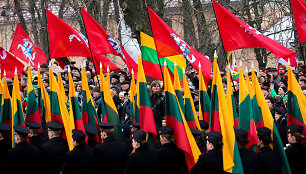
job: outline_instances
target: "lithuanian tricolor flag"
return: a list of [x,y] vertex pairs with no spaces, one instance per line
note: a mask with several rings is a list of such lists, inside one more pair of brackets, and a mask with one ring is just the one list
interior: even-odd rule
[[40,117],[41,117],[43,122],[50,122],[51,120],[51,108],[50,99],[45,87],[42,81],[40,71],[40,67],[38,70],[38,83],[37,87],[38,93],[38,106]]
[[135,116],[135,102],[136,88],[135,79],[133,69],[132,71],[132,76],[130,88],[130,110],[131,120],[133,120],[134,122]]
[[217,59],[214,59],[214,70],[213,74],[214,88],[214,92],[217,95],[218,99],[217,103],[218,107],[218,112],[220,120],[220,126],[221,132],[223,136],[223,165],[224,171],[231,173],[243,174],[243,169],[238,148],[233,127],[234,123],[234,119],[232,112],[229,112],[229,105],[227,102],[227,98],[226,98],[220,73],[220,71],[217,63]]
[[246,74],[246,81],[248,88],[252,104],[253,114],[254,120],[256,127],[256,129],[260,127],[263,127],[264,126],[263,123],[261,110],[259,106],[258,105],[257,98],[255,97],[255,93],[250,81],[249,78],[248,74]]
[[[150,36],[142,32],[140,33],[141,45],[141,49],[143,65],[145,72],[146,75],[153,78],[161,80],[163,80],[160,68],[160,66],[163,70],[164,68],[165,67],[159,64],[163,64],[164,60],[167,60],[167,64],[170,71],[174,74],[174,65],[175,61],[177,62],[177,66],[179,74],[179,78],[181,82],[183,75],[182,71],[183,67],[186,67],[186,59],[181,55],[177,55],[164,58],[158,58],[154,41],[154,39]],[[173,75],[172,78],[173,80]]]
[[[101,100],[101,104],[100,104],[102,117],[101,120],[102,118],[101,122],[108,122],[107,117],[105,106],[104,95],[104,91],[103,86],[100,82],[100,92]],[[103,78],[104,80],[102,63],[100,63],[100,78]],[[101,80],[100,81],[101,83]]]
[[[3,95],[1,108],[1,112],[0,123],[5,123],[11,125],[12,125],[12,108],[11,97],[8,89],[6,76],[4,74],[3,83],[4,83],[3,88]],[[5,74],[6,74],[5,70],[4,73]]]
[[25,124],[23,111],[22,107],[20,91],[19,82],[17,74],[17,70],[16,70],[13,84],[12,97],[12,133],[12,147],[16,146],[15,145],[14,132],[13,126],[18,125],[26,127],[25,126]]
[[[100,76],[100,85],[103,85],[105,108],[108,122],[111,123],[115,124],[115,131],[118,138],[121,138],[122,136],[122,130],[120,121],[118,112],[113,100],[113,99],[110,92],[110,84],[108,84],[105,80],[103,76]],[[107,73],[107,76],[109,76],[109,73]]]
[[287,122],[288,126],[294,124],[296,124],[304,126],[304,136],[306,132],[305,126],[306,122],[306,99],[289,65],[288,67],[288,93],[287,112],[288,113]]
[[274,122],[272,115],[268,106],[265,99],[255,73],[256,72],[252,71],[252,80],[256,98],[257,98],[258,104],[261,110],[263,119],[264,126],[270,129],[273,133],[271,136],[273,143],[272,147],[278,154],[281,158],[282,164],[281,166],[282,170],[282,174],[289,174],[291,173],[288,161],[283,147],[284,147],[275,123]]
[[210,121],[211,105],[211,101],[207,92],[207,91],[204,79],[201,68],[201,65],[199,65],[199,120],[205,120],[208,124]]
[[250,149],[252,145],[252,149],[256,150],[257,144],[257,140],[256,129],[253,116],[253,111],[252,104],[250,96],[246,82],[244,78],[243,79],[243,74],[242,67],[240,70],[241,78],[239,78],[239,128],[248,132],[248,136],[249,142],[247,145]]
[[28,68],[27,85],[27,93],[28,99],[26,113],[25,120],[28,121],[32,121],[41,124],[41,118],[39,114],[38,106],[37,104],[35,92],[32,84],[31,75],[31,68]]
[[164,74],[165,84],[165,107],[166,125],[172,127],[174,130],[174,137],[176,141],[176,146],[185,151],[185,157],[187,164],[188,169],[190,170],[192,166],[196,163],[201,153],[189,128],[186,120],[179,105],[178,99],[177,98],[175,94],[174,88],[172,84],[168,68],[165,68]]
[[227,101],[229,106],[229,110],[232,114],[233,113],[234,122],[234,126],[237,128],[239,127],[239,123],[238,116],[236,108],[235,101],[232,89],[231,74],[230,69],[228,70],[227,81]]
[[[185,75],[183,76],[184,92],[185,111],[185,117],[188,124],[189,128],[192,128],[201,130],[201,129],[194,105],[193,98],[192,98],[188,82],[186,77],[185,72],[182,73]],[[183,70],[184,71],[184,67]]]
[[71,58],[69,57],[64,57],[60,58],[56,58],[54,63],[59,66],[60,66],[63,70],[66,65],[70,65],[71,63]]
[[70,109],[70,113],[71,125],[73,129],[79,129],[85,132],[85,130],[84,126],[80,109],[78,101],[76,94],[74,85],[71,73],[69,67],[68,79],[69,77],[69,97]]
[[60,88],[60,90],[64,98],[66,99],[65,90],[64,89],[62,77],[61,73],[58,73],[58,84]]
[[64,125],[63,138],[64,136],[67,140],[70,151],[71,150],[73,149],[72,140],[72,126],[71,121],[66,104],[66,99],[64,99],[59,87],[58,83],[57,83],[51,68],[50,67],[49,72],[50,88],[51,108],[51,121],[53,121],[61,123]]
[[[82,115],[83,123],[88,123],[92,125],[93,127],[97,127],[100,121],[98,118],[96,111],[95,105],[92,98],[91,94],[89,90],[88,82],[85,68],[81,70],[82,88],[82,97],[83,95],[82,104]],[[99,138],[97,134],[94,139],[98,142]]]
[[[182,90],[180,82],[181,80],[179,79],[178,70],[175,62],[174,73],[174,89],[178,100],[183,113],[185,116],[185,107],[184,98],[182,92]],[[184,77],[184,74],[183,75]]]
[[209,131],[217,131],[221,133],[220,121],[219,116],[219,95],[218,97],[217,75],[218,68],[217,63],[217,59],[214,59],[213,72],[212,86],[211,93],[211,110],[209,126]]

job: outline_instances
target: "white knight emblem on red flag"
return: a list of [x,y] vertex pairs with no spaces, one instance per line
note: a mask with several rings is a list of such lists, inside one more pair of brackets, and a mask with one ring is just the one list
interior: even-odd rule
[[33,61],[35,60],[35,55],[36,53],[32,43],[30,42],[28,38],[23,39],[24,42],[23,45],[19,44],[18,45],[17,49],[19,49],[21,47],[23,53],[26,57],[27,58],[28,58],[31,64],[34,65]]

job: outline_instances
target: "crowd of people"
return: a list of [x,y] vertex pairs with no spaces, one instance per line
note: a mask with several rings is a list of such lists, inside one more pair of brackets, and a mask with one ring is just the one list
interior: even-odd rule
[[[123,139],[118,139],[115,135],[114,123],[99,123],[100,131],[89,124],[85,124],[85,132],[78,129],[72,130],[73,150],[69,151],[67,141],[61,138],[63,124],[56,122],[46,122],[47,132],[41,133],[42,125],[34,122],[26,121],[26,127],[20,126],[14,126],[14,141],[15,145],[12,149],[11,131],[12,127],[4,123],[0,123],[0,171],[4,173],[34,173],[66,174],[70,173],[91,174],[98,173],[123,174],[137,173],[150,174],[156,173],[175,174],[185,173],[189,171],[193,174],[202,173],[226,173],[223,168],[222,146],[223,148],[222,134],[215,131],[208,132],[209,123],[200,120],[201,130],[191,129],[201,153],[198,162],[189,170],[184,154],[184,151],[176,146],[173,128],[166,126],[165,121],[165,102],[162,82],[154,80],[147,84],[156,127],[159,134],[154,143],[154,147],[150,147],[146,139],[147,133],[140,129],[140,124],[131,122],[130,93],[131,74],[126,68],[120,71],[110,71],[111,94],[118,111],[122,127]],[[288,88],[287,71],[285,65],[277,68],[268,68],[257,73],[259,82],[280,134],[291,169],[292,174],[303,173],[303,164],[306,164],[306,149],[302,143],[304,139],[303,131],[305,127],[298,125],[287,126],[286,115],[287,92]],[[245,174],[268,173],[276,174],[281,173],[281,159],[278,155],[270,146],[272,142],[270,129],[266,127],[257,128],[258,144],[258,153],[247,148],[248,138],[248,132],[240,129],[235,129],[236,137]],[[91,62],[87,62],[86,67],[89,88],[93,98],[99,119],[102,119],[100,87],[98,82],[99,78]],[[189,65],[186,69],[186,76],[194,101],[195,109],[199,104],[199,78],[197,72]],[[71,62],[70,68],[80,108],[82,109],[82,85],[80,69],[75,66],[75,62]],[[306,96],[306,66],[299,64],[295,71],[297,79]],[[23,108],[27,109],[27,78],[24,74],[20,79],[20,90]],[[40,70],[46,91],[50,93],[48,64],[42,64]],[[69,100],[68,70],[67,65],[61,73],[67,98]],[[239,108],[239,85],[238,81],[233,81],[232,86],[237,112]],[[36,89],[38,78],[34,71],[32,78],[32,84]],[[227,82],[225,72],[221,72],[225,89]],[[211,81],[206,88],[210,97],[211,91]],[[10,90],[12,86],[12,79],[6,79]],[[252,74],[248,73],[250,78]]]

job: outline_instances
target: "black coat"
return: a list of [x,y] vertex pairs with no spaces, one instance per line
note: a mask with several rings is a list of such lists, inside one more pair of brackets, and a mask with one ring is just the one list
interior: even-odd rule
[[3,171],[4,170],[4,166],[5,166],[7,162],[8,152],[12,145],[12,141],[8,139],[2,139],[4,140],[0,140],[0,171]]
[[104,140],[104,142],[96,146],[94,149],[95,154],[98,161],[99,167],[99,171],[103,171],[104,174],[122,174],[123,172],[127,157],[129,152],[127,146],[122,142],[111,137],[109,137]]
[[39,134],[39,135],[31,137],[29,139],[30,144],[31,144],[39,148],[49,140],[41,134]]
[[260,150],[257,154],[258,162],[259,162],[260,174],[280,174],[281,172],[281,159],[278,154],[269,147],[262,147],[264,148],[260,148]]
[[223,174],[228,173],[223,170],[223,160],[222,151],[220,150],[214,149],[209,151],[208,152],[208,153],[200,155],[198,160],[196,164],[191,168],[190,174],[203,174],[205,171],[205,174]]
[[85,145],[77,145],[79,146],[75,146],[73,150],[67,153],[63,167],[62,174],[96,174],[97,172],[97,162],[92,148],[85,147]]
[[165,109],[164,96],[162,95],[152,94],[152,96],[150,98],[152,108],[154,117],[155,125],[156,123],[157,128],[161,127],[162,123],[163,116],[164,118],[165,116]]
[[160,150],[159,148],[159,152],[161,160],[161,164],[162,172],[166,174],[184,174],[188,171],[185,158],[184,151],[180,149],[173,143],[166,143],[168,144],[164,144]]
[[304,146],[300,143],[296,143],[292,144],[285,150],[292,174],[296,174],[305,173],[305,171],[304,167],[306,163],[306,147]]
[[126,174],[157,174],[162,173],[162,171],[160,161],[160,157],[158,151],[153,150],[149,149],[149,148],[148,144],[144,144],[144,145],[140,147],[135,150],[135,153],[130,154],[127,159],[126,168]]
[[249,150],[246,148],[239,148],[239,152],[240,154],[241,160],[243,167],[244,174],[259,174],[259,166],[256,152]]
[[91,148],[92,148],[96,147],[99,143],[94,140],[90,139],[92,140],[88,140],[87,142],[87,146]]
[[44,171],[49,174],[58,174],[61,172],[65,158],[66,154],[69,150],[68,146],[67,141],[59,137],[54,137],[56,138],[53,138],[48,142],[41,146],[42,158],[44,162],[45,167],[43,168],[48,169]]
[[19,174],[17,173],[30,174],[37,174],[41,173],[41,157],[40,152],[38,148],[32,145],[30,145],[26,140],[25,142],[21,142],[15,145],[15,147],[9,151],[8,155],[8,159],[6,169],[5,168],[6,173]]

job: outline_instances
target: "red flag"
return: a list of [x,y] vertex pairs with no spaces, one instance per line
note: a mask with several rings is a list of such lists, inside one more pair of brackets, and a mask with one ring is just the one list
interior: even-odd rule
[[300,43],[306,42],[306,3],[302,0],[291,0],[291,4],[294,18],[297,31]]
[[[51,58],[74,57],[78,56],[83,57],[92,57],[90,52],[87,38],[82,34],[78,32],[66,23],[61,19],[56,16],[48,10],[46,10],[47,14],[48,30],[49,35],[50,53]],[[110,70],[115,70],[120,71],[120,68],[113,63],[105,56],[101,58],[102,53],[91,43],[91,48],[94,58],[93,62],[97,64],[96,67],[100,64],[95,60],[102,60],[105,65],[109,65]],[[107,71],[106,67],[102,69],[105,73]],[[59,33],[59,27],[61,31]]]
[[94,45],[100,50],[102,54],[112,54],[121,57],[128,67],[131,72],[132,68],[135,71],[133,72],[137,72],[138,66],[137,64],[127,53],[112,37],[109,33],[96,22],[82,7],[81,9],[83,18],[85,27],[86,27],[88,38],[90,42],[90,45]]
[[199,62],[201,62],[202,68],[201,68],[206,84],[211,80],[211,77],[210,77],[212,65],[208,57],[202,54],[193,48],[187,43],[171,28],[150,8],[148,7],[149,14],[156,48],[157,53],[159,58],[164,57],[172,56],[176,55],[183,54],[186,59],[191,63],[194,69],[198,72],[199,67],[198,69]]
[[17,67],[17,72],[18,76],[21,76],[23,71],[24,65],[24,64],[19,61],[13,54],[7,51],[1,47],[0,48],[0,65],[1,73],[2,77],[5,69],[6,73],[6,77],[8,78],[12,78],[14,77],[15,67]]
[[293,67],[297,65],[295,58],[295,53],[291,50],[285,47],[277,42],[262,34],[242,21],[214,0],[213,3],[218,24],[225,51],[226,52],[239,49],[246,48],[251,48],[264,47],[274,54],[276,58],[284,58],[287,62],[289,57]]
[[13,38],[9,51],[16,56],[27,63],[30,61],[31,65],[32,66],[36,69],[38,69],[38,63],[41,65],[47,61],[47,58],[42,50],[35,44],[32,41],[28,35],[24,30],[20,24],[21,23],[17,23],[16,29],[14,34]]

